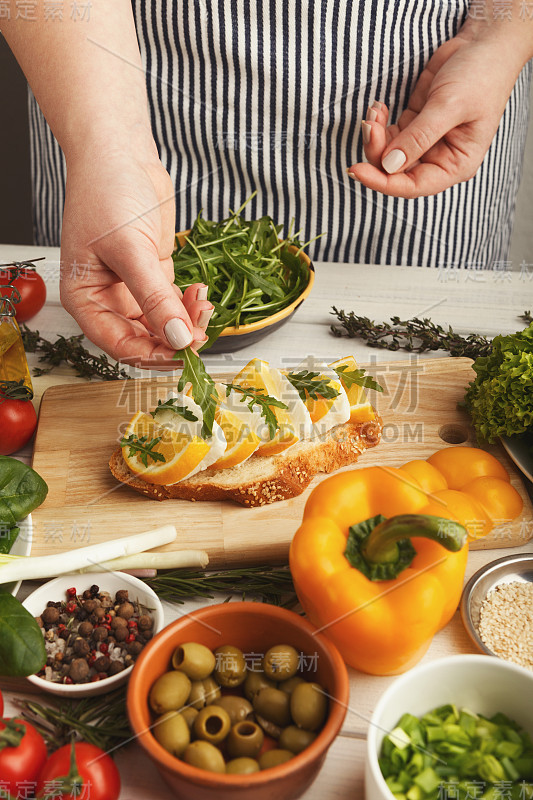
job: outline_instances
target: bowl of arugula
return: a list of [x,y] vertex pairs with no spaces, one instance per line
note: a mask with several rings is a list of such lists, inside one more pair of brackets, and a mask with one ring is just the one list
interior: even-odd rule
[[183,291],[191,284],[199,282],[208,285],[208,300],[214,305],[214,311],[206,331],[209,340],[199,349],[212,352],[232,352],[253,344],[288,321],[310,293],[314,282],[314,268],[302,245],[295,237],[279,238],[281,227],[265,216],[258,220],[247,221],[239,215],[242,208],[220,223],[206,220],[199,214],[191,230],[177,233],[173,258],[176,284]]

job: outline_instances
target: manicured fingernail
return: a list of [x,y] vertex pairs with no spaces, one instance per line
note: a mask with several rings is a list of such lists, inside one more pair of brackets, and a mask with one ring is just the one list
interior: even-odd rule
[[349,177],[356,181],[359,181],[358,177],[349,169],[347,169],[347,173]]
[[367,120],[371,122],[376,121],[377,117],[377,111],[373,108],[369,108],[368,111],[367,116]]
[[210,319],[214,309],[214,306],[209,310],[202,310],[199,315],[197,323],[197,327],[204,328],[206,327]]
[[201,286],[198,290],[198,291],[196,299],[198,301],[205,300],[207,299],[208,287],[206,286]]
[[390,174],[394,173],[403,166],[406,160],[406,156],[403,151],[396,149],[387,154],[387,155],[382,161],[382,166],[385,171]]
[[376,100],[375,100],[372,105],[372,108],[377,110],[381,110],[382,106],[382,103]]
[[184,321],[178,318],[174,318],[167,322],[164,328],[165,335],[170,345],[179,350],[188,346],[192,340],[192,335]]
[[363,120],[361,124],[362,128],[362,133],[363,143],[366,145],[370,144],[372,128],[370,124]]

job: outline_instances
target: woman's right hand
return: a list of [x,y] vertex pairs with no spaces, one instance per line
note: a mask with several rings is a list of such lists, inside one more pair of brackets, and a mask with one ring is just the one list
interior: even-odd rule
[[67,181],[61,245],[61,302],[91,341],[117,360],[138,366],[162,369],[175,369],[174,352],[190,345],[197,347],[207,339],[204,332],[214,307],[207,301],[207,287],[196,283],[183,293],[173,284],[174,273],[171,255],[174,247],[175,223],[174,187],[156,153],[148,151],[143,158],[115,147],[106,151],[88,146],[67,162]]

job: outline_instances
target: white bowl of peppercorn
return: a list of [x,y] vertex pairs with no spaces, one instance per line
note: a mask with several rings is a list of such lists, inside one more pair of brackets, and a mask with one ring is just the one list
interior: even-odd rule
[[47,660],[41,671],[27,679],[41,689],[63,697],[85,697],[111,691],[126,681],[138,656],[150,639],[164,627],[163,607],[155,592],[142,581],[123,572],[103,572],[61,576],[48,582],[37,589],[26,598],[22,605],[37,619],[43,631],[47,653]]

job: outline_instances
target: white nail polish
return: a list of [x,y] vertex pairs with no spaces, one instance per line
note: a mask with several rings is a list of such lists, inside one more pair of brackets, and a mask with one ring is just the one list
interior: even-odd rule
[[406,156],[403,151],[396,149],[389,153],[382,161],[382,166],[385,171],[390,174],[397,172],[404,164],[406,160]]
[[202,310],[199,315],[197,323],[197,327],[204,328],[206,327],[210,319],[214,309],[213,308],[209,310]]
[[372,108],[378,110],[378,111],[381,110],[382,106],[382,103],[378,102],[380,101],[375,100],[372,105]]
[[362,129],[362,134],[363,142],[366,146],[370,143],[372,130],[372,126],[365,121],[362,121],[361,125]]
[[197,298],[196,296],[197,301],[200,301],[207,300],[208,287],[207,286],[203,286],[198,289]]
[[373,108],[369,108],[367,116],[368,121],[373,122],[371,121],[376,121],[377,117],[377,111]]
[[179,350],[188,346],[192,340],[192,335],[184,321],[178,318],[174,318],[167,322],[164,328],[164,332],[170,346]]

